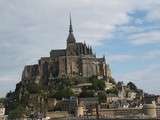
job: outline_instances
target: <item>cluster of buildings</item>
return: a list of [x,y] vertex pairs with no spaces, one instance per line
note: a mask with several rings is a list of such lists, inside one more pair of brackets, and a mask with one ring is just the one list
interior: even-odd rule
[[[50,102],[50,106],[49,110],[50,115],[55,113],[55,111],[60,111],[64,112],[65,111],[69,113],[67,114],[71,114],[75,116],[71,118],[78,119],[92,119],[102,118],[105,119],[131,119],[129,118],[136,119],[160,119],[160,104],[158,100],[159,98],[160,100],[160,96],[156,96],[154,100],[148,100],[151,99],[151,96],[146,96],[143,104],[139,104],[139,106],[131,107],[133,106],[126,105],[127,101],[125,104],[125,99],[118,101],[120,100],[114,101],[121,104],[118,106],[116,105],[110,106],[109,107],[110,103],[108,105],[107,101],[103,103],[99,103],[99,101],[97,97],[80,98],[72,97],[68,99],[64,99],[59,101],[54,100],[56,99],[49,100]],[[52,107],[51,105],[52,102]]]

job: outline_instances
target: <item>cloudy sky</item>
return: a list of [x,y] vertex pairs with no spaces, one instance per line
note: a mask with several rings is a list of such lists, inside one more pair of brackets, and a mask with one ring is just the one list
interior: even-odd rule
[[114,78],[118,81],[126,81],[124,82],[133,81],[139,87],[143,89],[147,92],[160,94],[160,27],[160,0],[0,0],[0,96],[4,96],[9,90],[14,90],[17,82],[21,80],[21,74],[23,69],[26,64],[32,64],[37,63],[37,60],[42,56],[49,56],[50,49],[64,48],[68,33],[69,17],[69,13],[71,11],[75,37],[79,41],[86,41],[87,44],[91,44],[98,56],[106,55],[107,61],[111,66]]

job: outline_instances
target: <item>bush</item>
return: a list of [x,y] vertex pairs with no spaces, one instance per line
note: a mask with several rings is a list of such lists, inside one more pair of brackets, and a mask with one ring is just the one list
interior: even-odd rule
[[53,96],[58,99],[67,98],[72,97],[70,96],[74,96],[74,94],[71,88],[63,88],[65,89],[58,90]]
[[100,103],[106,102],[106,93],[105,92],[101,92],[99,93],[98,94],[98,98]]
[[130,81],[127,85],[128,88],[134,91],[137,91],[137,88],[135,84],[131,82]]
[[18,105],[16,108],[9,112],[8,118],[10,119],[14,119],[23,118],[25,113],[25,110],[23,106],[22,105]]
[[5,98],[0,98],[0,103],[4,104],[5,100]]
[[90,97],[94,97],[94,91],[91,91],[86,90],[82,91],[79,95],[79,97],[84,97],[82,98]]
[[118,91],[117,88],[111,88],[113,89],[109,89],[105,92],[108,94],[113,94],[118,95]]
[[96,79],[92,81],[92,88],[95,90],[104,90],[105,88],[105,82],[102,80],[98,80]]
[[40,85],[39,85],[35,83],[31,83],[33,84],[29,84],[27,87],[28,92],[32,94],[36,93],[40,93],[41,92],[41,88]]

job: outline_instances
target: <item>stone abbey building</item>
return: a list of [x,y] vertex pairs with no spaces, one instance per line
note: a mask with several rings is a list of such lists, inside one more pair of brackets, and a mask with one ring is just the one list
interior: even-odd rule
[[93,54],[92,48],[88,46],[84,43],[80,42],[76,42],[76,40],[74,36],[72,27],[71,18],[70,19],[69,34],[66,42],[67,44],[66,49],[51,50],[50,55],[50,57],[43,57],[40,59],[38,64],[34,65],[30,65],[26,66],[23,72],[22,79],[25,80],[29,80],[33,79],[38,81],[37,82],[41,79],[46,80],[46,81],[51,77],[53,78],[70,77],[80,76],[85,77],[97,76],[100,78],[110,78],[111,76],[111,71],[108,64],[106,64],[106,61],[104,56],[101,58],[97,58],[95,54]]

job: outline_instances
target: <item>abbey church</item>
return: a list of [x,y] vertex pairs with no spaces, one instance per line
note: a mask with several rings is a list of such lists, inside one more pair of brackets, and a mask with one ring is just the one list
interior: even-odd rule
[[[32,79],[36,79],[31,77],[34,76],[39,76],[35,78],[37,79],[40,78],[40,79],[47,80],[51,77],[53,78],[70,77],[74,77],[78,76],[87,77],[96,76],[100,78],[111,78],[111,71],[108,64],[106,64],[106,61],[104,56],[101,58],[97,58],[95,54],[93,54],[92,47],[89,46],[84,43],[80,42],[76,42],[76,40],[73,33],[72,23],[70,17],[69,34],[66,43],[66,49],[51,50],[50,55],[50,57],[43,57],[40,59],[38,64],[26,66],[23,72],[22,78],[23,80]],[[34,73],[37,75],[30,75],[30,73]]]

